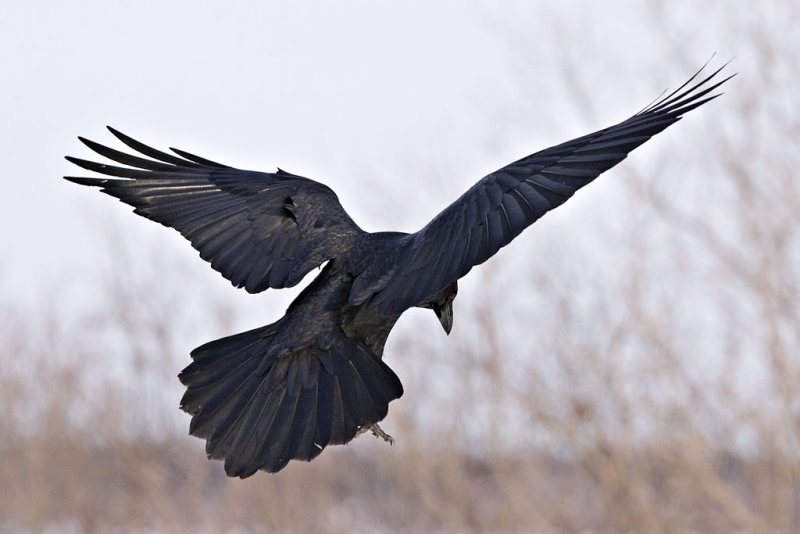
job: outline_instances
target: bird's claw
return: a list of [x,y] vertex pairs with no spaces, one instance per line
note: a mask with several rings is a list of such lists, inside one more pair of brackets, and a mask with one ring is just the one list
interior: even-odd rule
[[364,429],[365,430],[370,430],[373,435],[378,438],[382,439],[390,445],[394,445],[395,439],[390,435],[381,429],[379,425],[376,423]]

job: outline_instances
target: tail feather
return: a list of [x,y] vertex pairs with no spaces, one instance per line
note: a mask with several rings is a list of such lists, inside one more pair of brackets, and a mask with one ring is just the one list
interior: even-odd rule
[[[273,415],[279,404],[283,392],[276,389],[269,391],[263,381],[259,381],[257,375],[252,375],[240,389],[232,393],[228,404],[229,408],[224,412],[223,416],[213,421],[209,425],[213,429],[206,442],[206,452],[209,458],[215,459],[226,460],[226,473],[236,456],[235,447],[241,433],[252,428],[252,419],[257,416],[263,416],[265,411]],[[194,434],[201,438],[200,434]]]
[[[285,390],[273,389],[267,393],[264,386],[260,389],[266,396],[260,396],[263,401],[252,403],[242,414],[241,420],[231,427],[232,432],[227,433],[232,438],[224,445],[225,469],[228,474],[244,477],[250,476],[258,470],[261,462],[272,467],[276,471],[284,467],[290,458],[276,458],[275,445],[283,442],[285,429],[291,422],[295,400],[287,395]],[[213,446],[210,440],[208,446]]]
[[341,384],[338,376],[334,375],[331,379],[334,393],[333,398],[333,419],[330,442],[334,444],[342,444],[347,442],[354,436],[358,429],[358,425],[348,412],[346,407]]
[[382,371],[385,366],[381,360],[374,357],[373,353],[363,344],[359,344],[356,351],[352,356],[351,362],[375,403],[382,404],[387,404],[396,397],[390,397],[390,393],[399,389],[402,393],[402,385],[397,376],[393,373],[386,373]]
[[280,322],[208,343],[192,351],[193,362],[178,377],[187,388],[180,407],[193,416],[189,433],[207,440],[206,449],[209,457],[224,460],[226,473],[244,478],[260,470],[278,472],[292,459],[311,461],[328,445],[346,443],[353,439],[359,429],[376,423],[387,415],[389,401],[402,396],[402,385],[392,370],[362,342],[339,333],[326,350],[317,343],[285,353],[273,347]]
[[317,413],[318,391],[316,387],[313,389],[307,389],[303,391],[297,408],[294,431],[290,437],[287,449],[287,455],[301,460],[309,461],[318,455],[323,450],[313,444],[316,444],[315,436],[317,425]]
[[332,430],[334,426],[334,395],[333,380],[326,379],[331,375],[326,371],[321,371],[319,375],[327,378],[317,382],[316,426],[312,445],[320,451],[322,450],[322,445],[328,443],[332,443]]

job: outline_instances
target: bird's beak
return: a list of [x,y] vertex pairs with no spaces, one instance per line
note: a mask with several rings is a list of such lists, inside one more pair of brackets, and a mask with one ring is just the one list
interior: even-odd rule
[[439,307],[433,308],[443,328],[447,335],[449,335],[451,331],[453,323],[453,300],[448,300],[443,307],[439,308]]

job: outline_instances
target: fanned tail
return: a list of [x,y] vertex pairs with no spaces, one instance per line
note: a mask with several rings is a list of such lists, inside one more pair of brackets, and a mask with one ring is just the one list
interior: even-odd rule
[[278,472],[292,459],[309,461],[318,456],[327,445],[348,443],[359,430],[378,422],[386,416],[389,402],[404,393],[399,379],[364,342],[350,338],[341,333],[323,347],[317,342],[299,349],[280,349],[274,341],[282,321],[207,343],[192,352],[193,362],[178,376],[187,389],[181,401],[181,408],[192,416],[190,434],[207,440],[206,451],[210,458],[224,460],[226,474],[246,478],[259,470]]

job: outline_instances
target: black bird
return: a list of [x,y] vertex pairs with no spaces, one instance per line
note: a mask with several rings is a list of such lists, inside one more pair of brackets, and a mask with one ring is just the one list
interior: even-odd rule
[[135,213],[179,231],[211,266],[234,285],[252,293],[294,286],[312,269],[327,262],[323,270],[290,305],[285,315],[273,324],[213,341],[191,351],[193,362],[178,375],[187,389],[179,406],[192,416],[189,434],[206,439],[207,456],[223,460],[227,475],[245,478],[260,470],[276,473],[292,459],[311,461],[328,445],[346,443],[367,429],[390,440],[376,424],[387,415],[389,402],[403,395],[401,381],[382,359],[385,340],[401,314],[411,307],[431,308],[448,334],[451,330],[458,279],[489,258],[540,217],[566,201],[576,191],[625,158],[629,152],[680,119],[682,115],[718,96],[710,93],[731,77],[715,80],[722,67],[697,83],[701,70],[680,87],[619,124],[530,155],[484,177],[417,233],[363,232],[346,213],[332,190],[318,182],[280,170],[270,173],[236,169],[172,148],[172,154],[153,149],[109,127],[112,134],[140,156],[131,155],[79,137],[92,151],[125,166],[114,166],[68,157],[73,164],[114,178],[64,177],[81,185],[95,186],[135,208]]

